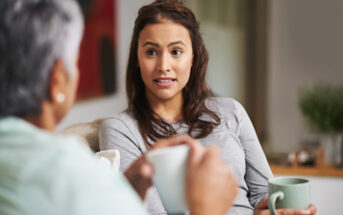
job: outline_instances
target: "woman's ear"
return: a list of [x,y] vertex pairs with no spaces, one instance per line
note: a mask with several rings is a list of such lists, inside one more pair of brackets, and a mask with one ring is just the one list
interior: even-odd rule
[[55,104],[60,104],[64,102],[66,94],[66,88],[68,81],[68,77],[64,64],[62,60],[57,60],[54,65],[51,72],[49,85],[48,90],[49,88],[49,97],[51,102]]

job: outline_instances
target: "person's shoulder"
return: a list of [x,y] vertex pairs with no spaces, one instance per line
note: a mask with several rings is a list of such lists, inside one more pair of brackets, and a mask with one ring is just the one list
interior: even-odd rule
[[[55,207],[60,213],[58,214],[70,213],[69,209],[65,203],[73,204],[75,208],[74,214],[92,214],[85,211],[95,209],[106,211],[110,204],[113,204],[113,201],[119,199],[116,193],[117,186],[128,186],[119,172],[116,172],[97,161],[91,151],[79,144],[76,138],[69,136],[65,137],[61,135],[52,135],[51,142],[55,145],[49,150],[51,154],[43,154],[48,151],[41,150],[41,157],[32,158],[31,162],[27,165],[32,168],[26,168],[25,177],[21,177],[21,186],[18,188],[23,188],[23,198],[28,199],[33,195],[32,190],[39,186],[40,192],[35,196],[36,200],[28,201],[37,206],[37,201],[40,201],[42,208],[48,208]],[[45,198],[49,195],[49,201]],[[112,207],[113,211],[116,208]],[[105,214],[109,214],[107,211]]]
[[[40,149],[36,149],[37,153],[42,154],[41,159],[45,159],[46,163],[50,163],[51,167],[56,166],[62,167],[57,170],[63,171],[68,169],[70,163],[76,163],[84,160],[86,161],[92,162],[93,157],[93,153],[89,147],[85,144],[83,139],[75,135],[53,134],[47,134],[45,139],[46,143],[41,144],[41,146],[45,145],[45,147],[40,147]],[[53,156],[44,156],[44,154],[49,152]]]
[[54,139],[54,147],[56,151],[62,154],[63,154],[67,152],[70,153],[82,153],[87,155],[92,155],[92,152],[90,148],[84,143],[84,139],[83,139],[76,135],[60,134],[56,134],[51,138]]
[[[93,153],[77,136],[69,135],[54,135],[51,139],[54,147],[49,150],[54,152],[54,156],[45,157],[45,163],[49,164],[49,166],[45,166],[41,171],[44,174],[49,176],[48,180],[56,180],[56,175],[60,181],[66,184],[66,186],[79,187],[85,187],[89,183],[97,183],[97,180],[104,176],[109,177],[110,175],[108,170],[97,161]],[[54,186],[54,182],[52,185]]]
[[70,135],[50,134],[45,133],[41,137],[41,141],[37,138],[35,143],[30,144],[31,146],[30,150],[23,151],[25,159],[25,167],[21,169],[21,172],[25,172],[25,177],[21,177],[18,182],[28,186],[32,185],[37,182],[47,184],[41,188],[49,189],[45,192],[50,192],[52,187],[61,182],[62,183],[73,180],[74,176],[79,172],[80,168],[84,168],[93,162],[92,153],[90,149],[86,145],[82,143],[80,139],[75,136]]
[[230,113],[236,115],[240,115],[241,113],[244,109],[240,102],[232,98],[228,97],[211,97],[206,100],[206,104],[209,109],[216,112],[220,114],[226,115]]
[[92,155],[90,155],[81,151],[70,151],[67,155],[64,156],[63,161],[60,165],[64,169],[60,171],[64,176],[62,181],[65,185],[61,199],[68,198],[73,202],[76,207],[83,208],[79,211],[88,212],[85,214],[93,214],[97,213],[106,214],[146,214],[138,211],[144,211],[144,208],[141,206],[139,197],[134,191],[126,179],[119,171],[115,171],[107,166],[101,163]]
[[129,111],[122,111],[122,112],[114,114],[114,115],[110,117],[105,119],[101,124],[100,126],[103,127],[115,127],[130,126],[128,127],[136,126],[137,124],[136,120],[127,112]]
[[118,132],[127,136],[132,137],[136,137],[133,139],[141,139],[141,137],[139,129],[137,120],[132,117],[128,112],[129,111],[124,111],[113,115],[113,116],[106,119],[102,122],[99,128],[99,133],[104,134],[106,134],[114,132]]
[[[25,136],[26,140],[22,143],[26,143],[29,146],[30,150],[25,151],[39,155],[45,155],[49,154],[55,158],[57,158],[63,155],[67,152],[80,152],[88,154],[91,154],[91,150],[85,143],[83,139],[76,135],[69,134],[53,133],[38,129],[40,130],[36,133],[29,135],[31,134]],[[49,159],[49,156],[37,156],[37,158],[44,159]],[[32,158],[36,156],[30,156]]]

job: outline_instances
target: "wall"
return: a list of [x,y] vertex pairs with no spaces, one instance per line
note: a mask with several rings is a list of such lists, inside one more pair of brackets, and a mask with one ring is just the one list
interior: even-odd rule
[[269,140],[274,150],[279,151],[288,152],[294,150],[298,145],[300,140],[308,133],[297,106],[297,94],[299,87],[306,86],[321,81],[326,83],[339,84],[343,85],[343,66],[342,62],[343,50],[343,30],[342,25],[343,15],[342,11],[343,7],[343,1],[337,0],[270,0],[269,17],[269,52],[268,59],[269,63],[268,76],[268,120],[268,128]]
[[200,30],[209,55],[209,62],[207,72],[207,81],[209,86],[215,95],[218,96],[231,97],[236,99],[244,105],[246,101],[245,94],[245,84],[246,46],[246,28],[247,24],[246,15],[249,4],[247,0],[186,0],[185,2],[187,6],[191,8],[200,23]]
[[76,103],[67,116],[60,124],[56,129],[59,130],[64,128],[70,125],[75,123],[82,122],[91,121],[98,118],[108,117],[124,109],[127,104],[125,92],[125,73],[128,55],[129,46],[134,23],[138,10],[141,6],[146,4],[152,2],[152,0],[117,0],[117,4],[118,26],[118,47],[117,54],[118,58],[117,60],[118,64],[117,68],[118,91],[112,96],[105,97],[82,102]]

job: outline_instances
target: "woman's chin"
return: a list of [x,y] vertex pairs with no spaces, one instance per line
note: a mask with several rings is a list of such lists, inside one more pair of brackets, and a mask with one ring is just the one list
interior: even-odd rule
[[154,94],[155,99],[158,101],[167,101],[177,99],[179,97],[177,93],[166,92],[162,93]]

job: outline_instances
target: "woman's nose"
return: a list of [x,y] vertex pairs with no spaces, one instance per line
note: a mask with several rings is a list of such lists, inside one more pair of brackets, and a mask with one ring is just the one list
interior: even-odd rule
[[159,66],[158,70],[161,72],[169,72],[170,70],[170,61],[169,57],[167,53],[163,53],[160,58],[159,61]]

